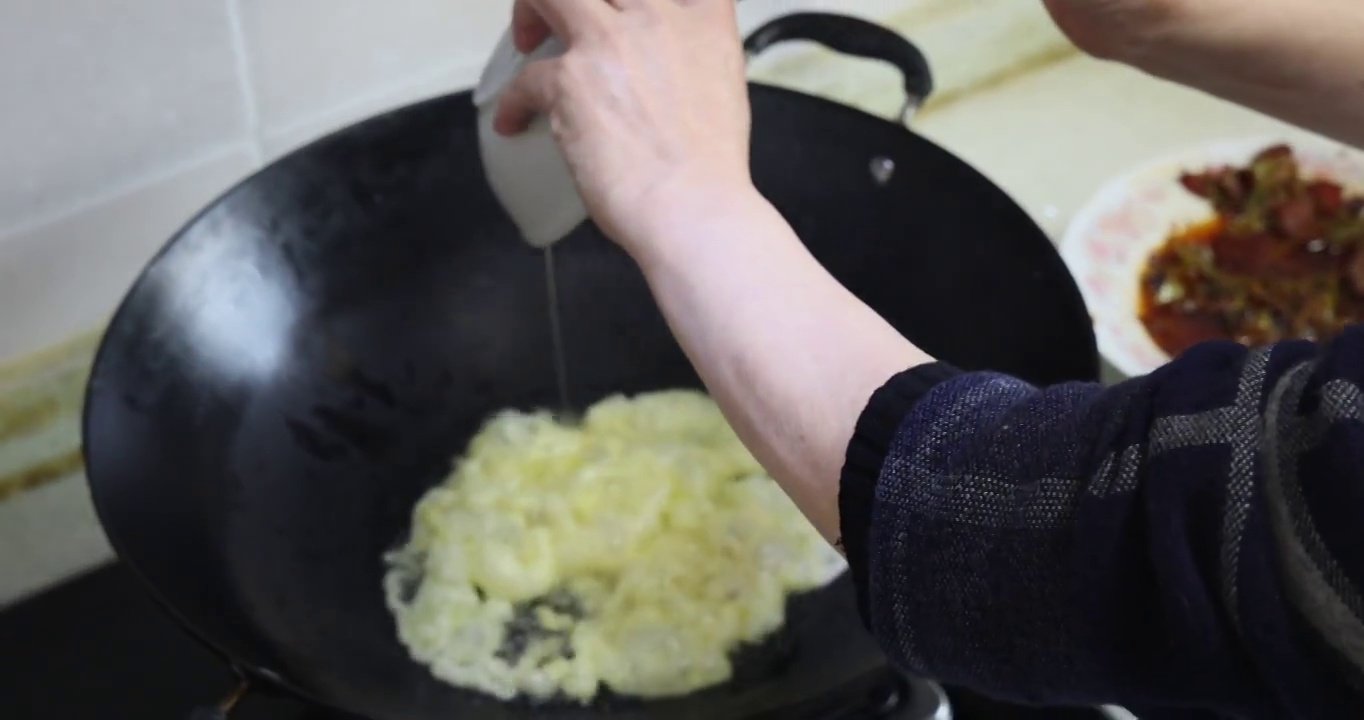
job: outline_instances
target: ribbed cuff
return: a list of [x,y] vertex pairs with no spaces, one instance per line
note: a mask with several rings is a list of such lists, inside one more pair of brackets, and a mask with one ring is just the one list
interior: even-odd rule
[[889,449],[903,420],[922,397],[937,384],[958,375],[961,371],[945,363],[937,362],[915,367],[897,374],[874,392],[859,418],[849,445],[841,475],[839,501],[841,543],[857,593],[857,606],[863,622],[869,628],[868,582],[869,572],[868,543],[876,489]]

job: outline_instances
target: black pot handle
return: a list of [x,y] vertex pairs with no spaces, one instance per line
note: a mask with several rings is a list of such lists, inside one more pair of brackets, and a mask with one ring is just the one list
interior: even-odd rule
[[886,62],[897,68],[903,77],[906,102],[902,111],[902,120],[907,123],[914,113],[933,91],[934,83],[931,69],[926,57],[915,44],[895,31],[872,22],[849,16],[829,13],[801,12],[778,17],[749,34],[743,44],[749,59],[782,42],[800,40],[816,42],[835,52]]

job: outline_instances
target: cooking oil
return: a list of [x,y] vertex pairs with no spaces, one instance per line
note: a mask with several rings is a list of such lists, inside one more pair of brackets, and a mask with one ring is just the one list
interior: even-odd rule
[[566,419],[572,416],[572,409],[568,385],[567,365],[556,272],[553,250],[553,244],[543,247],[544,265],[554,368],[558,396],[560,417]]

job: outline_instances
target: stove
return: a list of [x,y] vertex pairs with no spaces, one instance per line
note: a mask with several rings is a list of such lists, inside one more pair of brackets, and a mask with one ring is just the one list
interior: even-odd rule
[[[129,570],[113,563],[0,612],[0,697],[4,702],[4,717],[10,720],[150,720],[186,717],[192,708],[217,700],[233,688],[233,679],[216,657],[194,642],[158,609]],[[1011,706],[894,673],[886,669],[864,677],[840,696],[863,698],[851,707],[816,703],[782,712],[783,720],[798,717],[819,720],[1101,720],[1105,717],[1095,710],[1049,710]],[[317,710],[295,699],[250,695],[234,711],[232,720],[359,720]]]

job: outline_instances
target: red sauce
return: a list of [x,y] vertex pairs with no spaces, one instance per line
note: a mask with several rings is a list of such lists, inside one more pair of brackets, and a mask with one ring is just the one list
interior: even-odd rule
[[1161,304],[1155,301],[1163,275],[1181,264],[1172,246],[1179,244],[1208,246],[1223,224],[1220,220],[1211,220],[1200,224],[1172,237],[1150,257],[1141,282],[1140,318],[1158,346],[1172,355],[1200,342],[1217,339],[1230,339],[1232,330],[1219,313],[1181,307],[1174,303]]
[[1215,212],[1214,218],[1173,234],[1149,259],[1142,275],[1139,317],[1158,346],[1173,356],[1201,341],[1227,339],[1254,346],[1295,338],[1326,339],[1338,333],[1348,324],[1364,320],[1364,199],[1347,197],[1337,183],[1301,178],[1291,151],[1282,146],[1266,149],[1246,168],[1215,168],[1180,178],[1186,189],[1210,201]]

